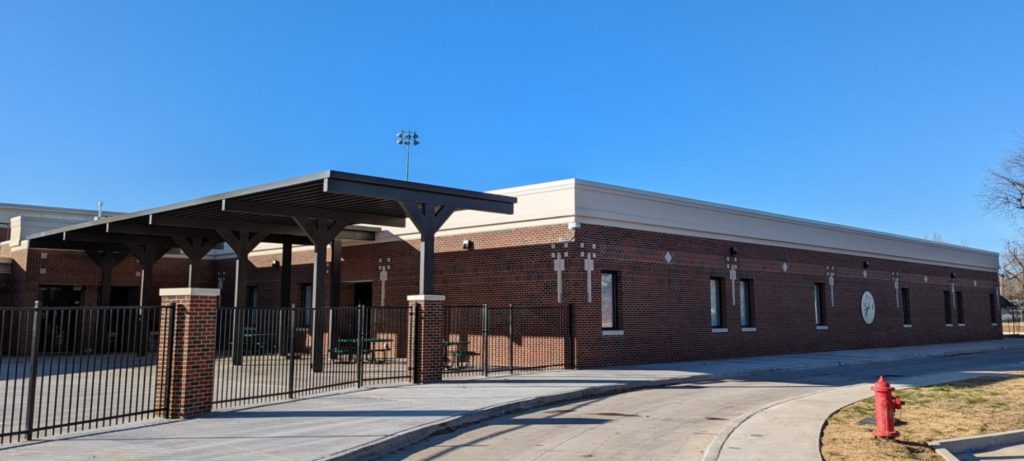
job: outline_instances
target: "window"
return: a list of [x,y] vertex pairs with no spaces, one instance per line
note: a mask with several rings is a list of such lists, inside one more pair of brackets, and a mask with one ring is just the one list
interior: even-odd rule
[[753,315],[751,297],[752,299],[751,285],[751,281],[747,279],[743,279],[739,281],[740,301],[740,309],[741,327],[748,328],[754,326],[754,322]]
[[900,295],[903,317],[903,325],[911,325],[910,299],[909,294],[909,288],[900,288]]
[[710,304],[711,326],[713,328],[723,328],[724,326],[723,316],[721,314],[721,278],[710,278]]
[[255,309],[258,305],[258,288],[255,286],[247,286],[247,307],[251,309],[246,309],[245,319],[246,317],[248,327],[253,327],[258,324],[259,320],[258,316],[260,312]]
[[313,293],[311,284],[301,284],[300,287],[302,314],[299,318],[298,322],[299,326],[305,327],[309,327],[312,325],[313,313],[312,307],[313,301]]
[[962,292],[957,291],[956,294],[956,306],[957,320],[958,324],[965,324],[964,305]]
[[992,324],[997,324],[999,321],[999,310],[997,307],[996,296],[993,292],[988,295],[989,300],[990,318]]
[[952,304],[951,296],[949,291],[944,291],[944,315],[945,322],[948,326],[953,323],[952,308],[951,304]]
[[616,329],[618,325],[616,274],[611,272],[601,272],[601,299],[602,329]]
[[824,291],[824,284],[818,283],[814,283],[814,305],[815,321],[817,326],[822,326],[826,325]]

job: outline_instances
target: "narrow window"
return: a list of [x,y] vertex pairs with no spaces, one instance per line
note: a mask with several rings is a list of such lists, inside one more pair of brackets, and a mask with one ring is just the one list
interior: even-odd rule
[[901,288],[900,291],[901,303],[903,315],[903,325],[911,325],[910,299],[909,292],[909,288]]
[[611,272],[601,272],[601,279],[602,329],[616,329],[618,325],[616,274]]
[[245,316],[248,320],[249,327],[255,326],[259,320],[257,317],[260,312],[255,309],[259,304],[258,293],[258,288],[255,286],[247,286],[248,296],[248,304],[247,315]]
[[962,292],[958,291],[956,293],[956,306],[957,320],[958,324],[965,324],[964,305]]
[[824,284],[818,283],[814,283],[814,305],[815,321],[817,326],[822,326],[826,325],[824,294]]
[[298,323],[303,327],[310,327],[312,324],[313,312],[312,308],[313,300],[312,284],[302,284],[300,287],[301,299],[300,299],[302,310]]
[[948,325],[953,323],[952,308],[951,303],[952,305],[951,295],[949,291],[944,291],[944,315],[945,323]]
[[988,295],[989,299],[990,319],[992,324],[997,324],[999,321],[999,311],[997,307],[996,296],[993,292]]
[[752,305],[751,299],[752,295],[751,288],[751,281],[747,279],[743,279],[739,281],[740,297],[740,307],[741,327],[753,327],[754,323]]
[[721,313],[721,278],[710,278],[710,303],[711,325],[712,328],[720,328],[725,327]]

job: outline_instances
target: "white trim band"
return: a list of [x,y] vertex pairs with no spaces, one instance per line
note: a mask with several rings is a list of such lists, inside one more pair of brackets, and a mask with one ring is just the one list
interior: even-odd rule
[[407,301],[412,302],[442,302],[446,300],[446,295],[440,295],[425,294],[421,295],[407,295]]
[[161,288],[159,291],[159,296],[163,297],[168,296],[193,296],[216,297],[220,297],[221,290],[217,288],[207,288],[186,287],[182,288]]

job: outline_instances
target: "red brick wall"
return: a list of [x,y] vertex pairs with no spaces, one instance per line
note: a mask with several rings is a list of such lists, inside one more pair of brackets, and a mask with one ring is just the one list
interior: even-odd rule
[[[446,305],[535,306],[575,305],[576,361],[581,366],[685,360],[1000,338],[999,328],[990,324],[987,295],[996,291],[996,274],[882,259],[587,225],[572,231],[562,224],[530,228],[465,234],[437,238],[436,292],[446,296]],[[373,281],[373,305],[380,305],[381,282],[378,266],[390,265],[384,305],[406,306],[405,296],[418,292],[418,241],[348,246],[343,249],[341,305],[351,305],[354,281]],[[98,297],[99,268],[79,252],[50,251],[47,260],[40,259],[41,250],[14,252],[13,303],[28,305],[42,283],[85,285],[87,303]],[[731,304],[731,287],[725,261],[731,247],[737,247],[738,278],[752,279],[752,300],[756,332],[740,331],[738,308]],[[600,326],[600,271],[617,272],[621,336],[604,336]],[[258,286],[262,306],[278,306],[280,268],[270,267],[279,254],[261,254],[250,258],[254,267],[248,283]],[[957,290],[964,294],[966,326],[944,326],[942,292],[949,289],[950,273],[955,271]],[[221,305],[231,305],[234,261],[204,261],[200,286],[216,287],[218,271],[226,274]],[[728,333],[711,333],[707,283],[710,277],[723,277],[723,312]],[[301,304],[300,284],[312,282],[312,252],[295,250],[290,303]],[[165,258],[157,266],[158,287],[185,286],[186,260]],[[545,361],[566,347],[537,324],[533,338],[515,346],[544,351]],[[814,283],[826,283],[827,331],[815,328],[812,294]],[[913,327],[904,329],[892,277],[894,272],[900,273],[900,286],[910,290]],[[563,303],[557,303],[553,252],[567,253]],[[137,284],[138,263],[129,258],[115,270],[115,284]],[[858,311],[864,290],[871,290],[877,307],[875,323],[865,326]],[[582,251],[596,254],[592,283],[592,301],[588,303]],[[831,303],[826,268],[836,266],[835,307]],[[474,241],[471,251],[461,248],[465,238]],[[868,278],[863,277],[863,261],[869,261]],[[672,254],[671,263],[664,260],[665,251]],[[38,274],[41,267],[47,268],[47,275]]]
[[[888,260],[637,231],[589,225],[577,232],[577,241],[596,248],[595,272],[593,276],[594,303],[577,311],[580,361],[589,366],[791,353],[854,348],[895,346],[1000,338],[1000,329],[990,324],[987,295],[997,290],[997,274]],[[600,271],[615,271],[619,277],[618,297],[622,336],[601,336],[599,302]],[[751,279],[755,332],[742,332],[738,306],[732,306],[730,280],[725,258],[733,246],[737,248],[738,279]],[[964,293],[966,327],[945,327],[943,319],[943,290],[949,290],[950,272],[956,273],[957,290]],[[723,277],[723,311],[727,333],[712,333],[710,323],[709,278]],[[893,272],[900,273],[900,287],[910,288],[912,328],[903,328],[901,311],[897,309]],[[813,307],[813,283],[825,283],[827,330],[816,329]],[[876,302],[876,318],[870,326],[864,323],[859,309],[863,291],[870,290]],[[831,305],[826,266],[836,266],[835,307]],[[584,293],[573,293],[578,306],[586,306]],[[568,264],[577,268],[573,277],[579,276],[582,262],[577,258]],[[672,254],[671,264],[664,260],[665,251]],[[863,262],[868,261],[867,279],[863,274]]]

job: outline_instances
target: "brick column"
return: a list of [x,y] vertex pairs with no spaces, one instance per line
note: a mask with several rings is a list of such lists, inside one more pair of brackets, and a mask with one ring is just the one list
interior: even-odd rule
[[441,382],[445,350],[443,343],[445,331],[444,318],[444,307],[445,295],[409,295],[407,300],[411,308],[418,309],[417,317],[418,323],[415,327],[415,370],[413,378],[414,382],[422,384]]
[[216,312],[220,290],[212,288],[169,288],[160,290],[161,305],[175,305],[173,319],[168,315],[161,315],[157,369],[158,382],[155,402],[158,407],[164,406],[167,366],[168,342],[172,340],[170,327],[173,320],[172,366],[169,390],[170,396],[168,416],[172,418],[186,418],[210,412],[212,407],[216,327]]

